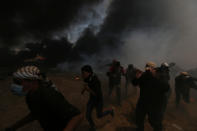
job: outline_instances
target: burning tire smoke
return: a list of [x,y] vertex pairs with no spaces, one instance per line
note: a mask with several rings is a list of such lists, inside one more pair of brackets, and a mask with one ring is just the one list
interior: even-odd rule
[[[149,1],[141,0],[139,1],[123,0],[77,0],[77,2],[59,0],[55,2],[51,1],[35,1],[27,2],[23,1],[16,3],[11,3],[5,2],[1,5],[4,10],[1,14],[2,20],[0,23],[1,29],[0,34],[1,47],[9,49],[21,45],[26,48],[29,42],[40,45],[45,45],[40,49],[29,49],[29,53],[35,52],[31,56],[35,56],[35,54],[41,54],[46,57],[48,57],[49,63],[56,65],[59,63],[66,63],[79,62],[95,64],[105,62],[114,58],[120,59],[123,64],[133,63],[141,67],[147,61],[152,60],[158,63],[165,61],[173,61],[185,68],[192,68],[196,66],[197,62],[190,60],[194,58],[197,47],[195,43],[195,36],[197,29],[195,25],[196,21],[195,15],[197,10],[196,6],[197,2],[193,0],[190,0],[186,2],[180,1],[163,1],[153,0]],[[9,10],[4,7],[10,7]],[[53,55],[49,55],[54,51]]]

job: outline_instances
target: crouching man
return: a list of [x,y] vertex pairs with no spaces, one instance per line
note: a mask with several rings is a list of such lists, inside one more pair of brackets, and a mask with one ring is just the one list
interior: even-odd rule
[[33,66],[27,66],[17,70],[13,75],[13,83],[11,87],[11,90],[14,94],[22,96],[25,95],[26,97],[26,103],[30,111],[30,113],[25,117],[21,120],[17,122],[13,125],[6,129],[8,131],[14,131],[35,120],[38,120],[41,126],[44,130],[45,131],[73,131],[81,121],[83,117],[83,116],[77,108],[69,103],[60,92],[55,90],[55,88],[48,86],[45,85],[41,79],[40,75],[40,71],[37,67]]

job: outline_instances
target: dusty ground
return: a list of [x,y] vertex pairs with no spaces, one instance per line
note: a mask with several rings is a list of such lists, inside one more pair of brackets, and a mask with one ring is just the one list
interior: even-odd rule
[[[94,117],[99,131],[135,131],[134,117],[134,113],[137,96],[134,89],[131,86],[129,89],[129,98],[124,98],[124,93],[122,93],[123,97],[122,106],[116,106],[115,101],[114,93],[111,98],[106,95],[107,89],[107,83],[105,76],[99,76],[102,78],[103,88],[104,95],[105,99],[104,103],[106,108],[113,106],[115,110],[115,117],[108,116],[99,120]],[[197,131],[197,123],[196,125],[197,117],[197,101],[196,103],[197,98],[193,97],[192,103],[188,105],[181,102],[181,109],[176,109],[174,105],[174,93],[170,99],[167,111],[165,117],[164,121],[165,131]],[[4,128],[12,124],[27,114],[28,114],[28,110],[25,104],[24,97],[20,97],[12,95],[9,90],[9,86],[11,82],[9,77],[7,80],[0,81],[0,131],[3,131]],[[88,99],[88,94],[82,95],[80,93],[82,88],[81,83],[82,85],[82,80],[75,80],[74,78],[75,74],[70,75],[60,74],[55,75],[49,75],[49,78],[52,79],[59,89],[64,95],[66,99],[76,106],[84,113],[86,107],[86,103]],[[38,123],[36,121],[19,130],[20,131],[42,131]],[[88,124],[85,119],[79,127],[78,131],[88,131]],[[152,130],[147,121],[145,127],[145,131],[150,131]],[[124,85],[122,85],[122,90],[124,89]]]

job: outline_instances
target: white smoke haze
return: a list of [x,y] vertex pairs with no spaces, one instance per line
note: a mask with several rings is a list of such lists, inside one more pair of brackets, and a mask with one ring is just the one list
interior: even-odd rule
[[81,8],[78,14],[78,18],[77,16],[76,18],[68,28],[62,31],[55,34],[54,37],[56,39],[58,39],[62,37],[67,37],[68,41],[72,42],[70,43],[75,43],[82,35],[87,28],[90,28],[94,34],[97,34],[100,30],[101,25],[103,24],[104,20],[107,15],[107,13],[110,3],[111,5],[112,0],[103,0],[98,4],[90,6],[85,6]]
[[129,32],[131,33],[126,32],[125,34],[130,34],[123,38],[125,45],[121,48],[122,52],[122,56],[121,60],[125,63],[132,63],[138,66],[143,67],[147,61],[153,61],[160,65],[161,62],[174,62],[185,69],[196,68],[197,66],[197,45],[196,41],[197,27],[196,22],[197,24],[197,1],[193,0],[184,1],[176,0],[170,1],[166,1],[168,2],[168,6],[166,9],[166,13],[168,13],[168,17],[169,19],[166,27],[146,29],[140,29]]
[[[167,18],[165,24],[155,28],[153,27],[142,28],[127,29],[123,32],[121,36],[119,37],[124,44],[120,44],[120,52],[115,51],[107,49],[105,49],[99,54],[92,56],[84,56],[83,58],[85,59],[83,64],[89,64],[97,66],[98,61],[107,61],[104,64],[114,59],[120,60],[124,67],[131,63],[140,68],[143,69],[146,62],[148,61],[152,61],[156,62],[159,67],[162,62],[175,62],[177,65],[186,70],[197,67],[197,58],[196,60],[197,52],[196,36],[197,32],[197,1],[193,0],[184,1],[174,0],[168,0],[165,2],[166,8],[165,10]],[[98,33],[101,25],[102,25],[107,15],[109,6],[111,2],[110,0],[105,0],[97,5],[90,7],[86,7],[82,8],[78,18],[69,28],[60,33],[63,36],[67,36],[69,40],[75,43],[83,33],[86,28],[90,28],[94,33]],[[161,10],[158,8],[158,12]]]
[[125,39],[125,43],[121,50],[122,50],[121,56],[121,61],[126,64],[127,63],[131,63],[138,67],[143,68],[146,62],[151,61],[153,61],[159,64],[166,61],[170,61],[170,57],[169,54],[171,51],[171,41],[172,41],[174,36],[172,31],[163,30],[159,29],[153,29],[151,30],[138,30],[134,31]]
[[174,23],[176,28],[177,28],[177,35],[175,41],[174,47],[173,47],[175,51],[172,55],[173,57],[173,59],[177,59],[177,62],[181,64],[183,67],[188,68],[196,68],[197,66],[197,62],[196,58],[197,54],[197,42],[196,38],[197,30],[197,24],[196,26],[197,20],[197,14],[196,16],[197,10],[197,1],[194,0],[182,1],[175,0],[172,4],[176,6],[170,8],[171,12],[171,18]]

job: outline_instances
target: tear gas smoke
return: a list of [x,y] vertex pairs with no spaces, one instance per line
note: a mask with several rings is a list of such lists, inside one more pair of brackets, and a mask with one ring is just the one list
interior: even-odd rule
[[85,5],[91,5],[91,4],[99,2],[101,0],[74,0],[76,1],[70,0],[55,0],[57,1],[49,0],[31,0],[27,1],[21,0],[23,1],[3,1],[0,6],[1,11],[0,14],[1,18],[0,25],[0,45],[5,47],[6,46],[10,47],[10,46],[14,45],[23,44],[23,41],[27,39],[40,40],[42,40],[46,38],[50,38],[52,34],[56,31],[60,30],[60,29],[68,27],[72,21],[76,16],[80,8]]
[[108,8],[112,0],[104,0],[99,3],[92,6],[88,6],[86,5],[81,8],[78,13],[77,17],[73,20],[71,25],[63,31],[54,33],[54,38],[58,39],[63,37],[67,37],[68,40],[72,43],[76,43],[78,39],[82,36],[84,32],[87,28],[91,29],[91,30],[95,35],[100,31],[100,27],[103,23],[105,18],[107,15]]
[[[3,21],[0,22],[2,29],[0,32],[0,39],[1,43],[8,43],[15,45],[22,40],[23,42],[36,40],[41,43],[44,43],[42,41],[49,38],[53,41],[61,41],[68,44],[68,49],[66,45],[64,50],[71,49],[65,57],[70,57],[65,59],[66,58],[61,57],[61,63],[64,59],[68,63],[76,61],[82,61],[86,63],[104,63],[110,59],[118,59],[125,65],[132,63],[138,66],[143,67],[146,62],[151,60],[159,64],[164,61],[170,62],[174,62],[186,69],[197,67],[197,61],[195,61],[195,57],[197,48],[195,35],[197,31],[197,27],[195,24],[197,20],[196,14],[197,10],[197,2],[193,0],[185,1],[180,1],[176,0],[172,1],[168,0],[164,1],[152,0],[148,1],[144,0],[137,1],[125,0],[106,0],[102,1],[98,0],[88,0],[82,1],[78,0],[77,4],[70,1],[67,3],[60,0],[55,3],[51,1],[39,2],[38,1],[30,2],[32,4],[22,3],[16,3],[17,7],[12,9],[9,13],[6,9],[4,13],[1,12]],[[70,43],[75,43],[75,48],[70,48]],[[3,4],[9,6],[9,3],[6,2]],[[61,43],[56,45],[62,47]],[[57,55],[52,58],[56,59]],[[32,5],[32,7],[26,6],[28,5]],[[61,48],[58,47],[56,51]]]
[[[166,1],[165,8],[164,10],[166,15],[166,19],[164,24],[155,28],[150,28],[150,27],[134,29],[129,32],[123,33],[128,35],[121,37],[124,39],[125,45],[121,47],[122,52],[123,52],[122,56],[122,60],[126,63],[135,63],[138,65],[144,65],[145,62],[151,60],[157,62],[158,64],[165,61],[170,62],[175,62],[182,67],[186,69],[192,68],[196,68],[197,64],[197,61],[195,61],[196,52],[197,48],[196,39],[197,26],[195,24],[197,21],[196,13],[197,11],[197,2],[193,0],[187,1],[174,1]],[[158,7],[157,12],[162,11]]]

